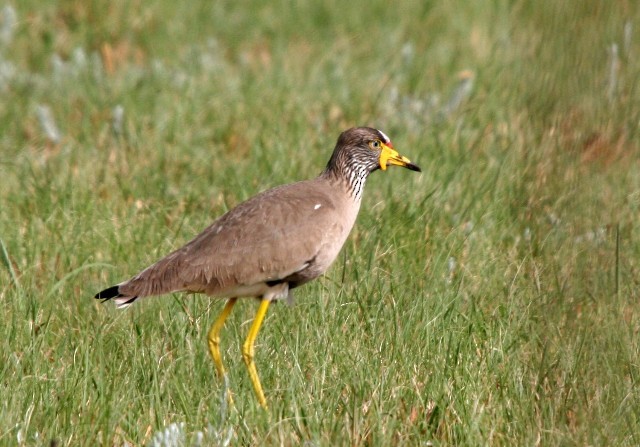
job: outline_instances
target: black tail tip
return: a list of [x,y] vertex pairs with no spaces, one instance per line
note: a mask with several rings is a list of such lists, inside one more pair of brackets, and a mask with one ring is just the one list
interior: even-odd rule
[[107,299],[115,298],[121,296],[119,292],[119,286],[117,285],[108,288],[98,293],[94,296],[94,298],[98,299],[102,299],[109,300]]

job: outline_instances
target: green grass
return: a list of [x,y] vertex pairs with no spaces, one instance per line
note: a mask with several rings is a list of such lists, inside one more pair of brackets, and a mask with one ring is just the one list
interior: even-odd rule
[[[640,216],[640,12],[634,2],[401,2],[270,2],[58,2],[14,1],[15,25],[0,44],[0,272],[0,445],[178,445],[163,434],[174,430],[184,445],[215,445],[231,435],[233,445],[640,445],[639,344]],[[143,300],[124,312],[91,298],[99,290],[128,277],[185,242],[229,208],[267,187],[316,175],[324,166],[339,132],[356,124],[383,128],[400,151],[422,166],[423,175],[395,169],[370,177],[358,222],[340,257],[325,277],[296,291],[296,306],[273,305],[257,341],[256,361],[270,406],[268,413],[258,407],[239,351],[257,304],[246,299],[237,306],[223,332],[223,353],[236,399],[234,412],[222,405],[223,385],[216,379],[204,340],[223,303],[200,296],[168,296]],[[463,70],[473,71],[473,90],[461,103],[447,109]],[[60,134],[48,136],[41,123],[42,106],[47,106]],[[125,114],[114,125],[113,110],[120,105]]]

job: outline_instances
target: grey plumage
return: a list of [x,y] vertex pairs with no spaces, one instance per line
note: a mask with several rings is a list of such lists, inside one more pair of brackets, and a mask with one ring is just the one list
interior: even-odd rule
[[379,130],[364,127],[349,129],[341,134],[325,170],[315,179],[282,186],[261,193],[234,208],[218,219],[190,242],[128,280],[99,292],[94,298],[113,299],[118,307],[126,307],[139,298],[181,291],[196,292],[229,299],[208,333],[208,345],[218,376],[226,376],[220,350],[220,332],[238,297],[260,297],[261,302],[242,349],[242,353],[259,403],[266,408],[267,404],[254,361],[254,343],[271,301],[291,297],[291,290],[317,277],[326,271],[338,254],[352,228],[359,210],[364,184],[369,174],[378,169],[386,170],[389,165],[397,165],[416,171],[421,169],[396,152],[388,137]]
[[[285,283],[292,289],[318,277],[330,266],[344,243],[354,223],[359,209],[362,189],[369,173],[380,168],[378,162],[379,154],[372,150],[368,143],[376,139],[390,144],[386,135],[372,128],[355,128],[342,133],[326,169],[317,178],[273,188],[251,198],[222,216],[191,241],[130,279],[97,294],[96,298],[113,299],[119,307],[126,307],[138,298],[182,291],[203,293],[219,297],[250,296],[260,297],[276,284]],[[409,168],[420,169],[410,164]]]

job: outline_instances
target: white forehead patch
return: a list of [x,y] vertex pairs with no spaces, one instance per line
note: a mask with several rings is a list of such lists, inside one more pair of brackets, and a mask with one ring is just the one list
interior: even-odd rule
[[384,139],[384,143],[390,143],[391,140],[390,139],[385,133],[378,129],[378,131],[382,136]]

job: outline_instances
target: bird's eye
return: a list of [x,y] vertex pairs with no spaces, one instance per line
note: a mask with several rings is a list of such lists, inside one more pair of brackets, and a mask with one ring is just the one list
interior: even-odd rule
[[369,142],[369,144],[370,148],[374,150],[380,149],[381,145],[381,144],[380,140],[373,140]]

